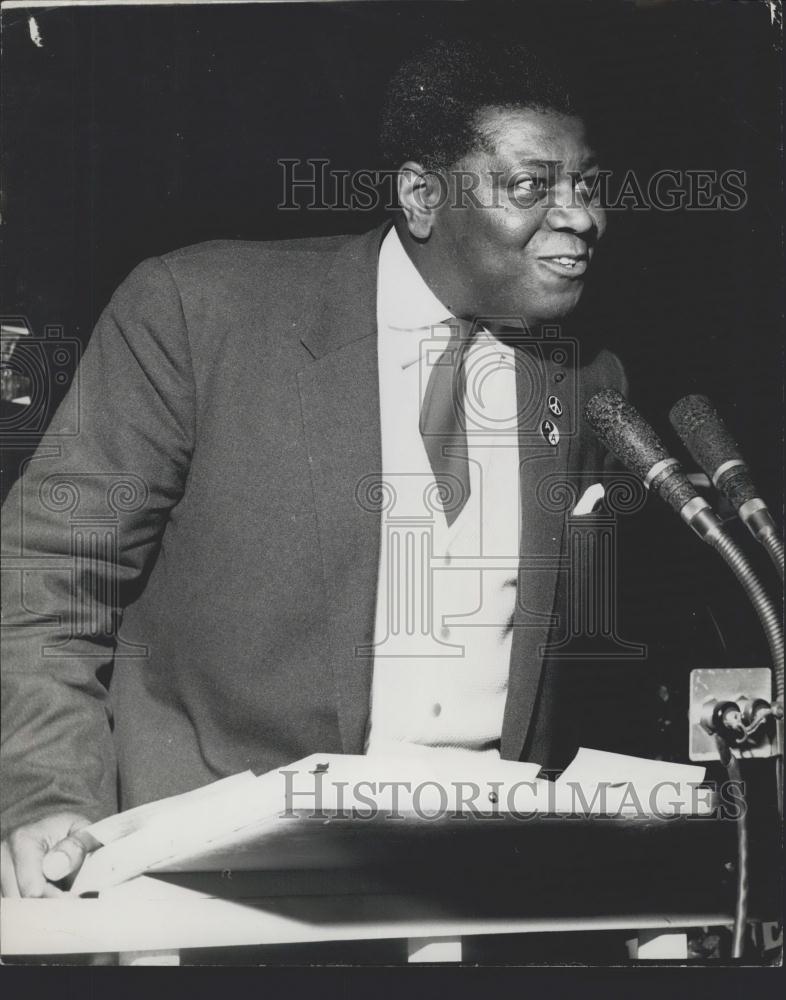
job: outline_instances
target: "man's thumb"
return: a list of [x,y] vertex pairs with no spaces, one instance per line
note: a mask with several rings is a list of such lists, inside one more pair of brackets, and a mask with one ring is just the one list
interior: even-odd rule
[[80,837],[79,833],[73,832],[53,846],[44,857],[42,865],[43,875],[51,882],[56,882],[79,870],[88,851],[87,847]]

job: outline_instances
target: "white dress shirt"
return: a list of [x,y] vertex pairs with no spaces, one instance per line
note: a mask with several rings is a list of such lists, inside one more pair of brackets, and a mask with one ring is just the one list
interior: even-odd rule
[[420,407],[433,363],[446,348],[451,314],[435,297],[406,253],[394,228],[383,240],[379,258],[377,310],[383,488],[384,492],[375,629],[375,649],[366,753],[426,753],[432,750],[486,752],[498,756],[508,679],[519,548],[519,498],[516,382],[513,350],[480,329],[467,352],[465,405],[471,496],[451,527],[436,496],[436,485],[419,429]]

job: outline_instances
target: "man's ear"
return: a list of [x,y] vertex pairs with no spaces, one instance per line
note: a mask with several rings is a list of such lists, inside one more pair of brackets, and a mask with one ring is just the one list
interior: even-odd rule
[[400,167],[398,177],[398,191],[399,203],[412,236],[418,239],[427,239],[431,234],[436,213],[444,200],[444,180],[439,174],[425,169],[417,162],[407,161]]

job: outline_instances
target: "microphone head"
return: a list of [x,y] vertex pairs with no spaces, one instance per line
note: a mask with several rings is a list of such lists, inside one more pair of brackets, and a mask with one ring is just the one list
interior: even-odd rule
[[[705,395],[689,395],[680,400],[672,407],[669,416],[672,425],[693,458],[737,511],[750,500],[758,499],[758,494],[738,446],[732,437],[720,416]],[[729,468],[726,463],[735,463]]]
[[713,477],[718,467],[729,461],[742,461],[742,456],[739,448],[708,398],[703,395],[688,395],[678,401],[672,408],[669,414],[670,422],[693,458],[709,477]]
[[[688,502],[697,498],[698,494],[678,465],[670,456],[655,431],[638,412],[617,390],[604,389],[594,395],[585,406],[585,418],[606,448],[676,511],[680,514]],[[654,467],[665,460],[668,464],[649,478]]]
[[654,464],[670,457],[663,444],[653,429],[638,412],[616,389],[604,389],[595,394],[587,403],[585,409],[585,419],[609,451],[640,478],[644,479]]

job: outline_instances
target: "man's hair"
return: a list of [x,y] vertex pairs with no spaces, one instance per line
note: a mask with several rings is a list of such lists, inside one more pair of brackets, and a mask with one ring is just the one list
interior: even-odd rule
[[557,71],[546,68],[542,59],[520,42],[485,38],[481,40],[445,40],[437,42],[408,60],[397,70],[388,87],[380,132],[381,151],[388,167],[397,168],[407,160],[414,160],[430,170],[447,169],[473,149],[490,149],[491,139],[478,128],[479,112],[490,107],[507,109],[523,107],[572,114],[576,112],[567,82]]

